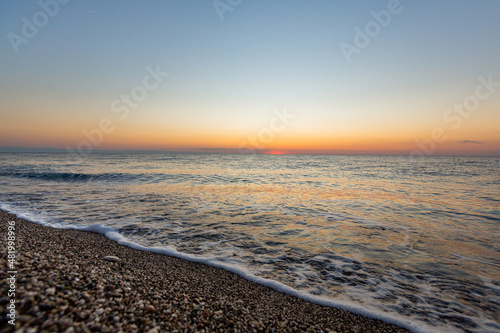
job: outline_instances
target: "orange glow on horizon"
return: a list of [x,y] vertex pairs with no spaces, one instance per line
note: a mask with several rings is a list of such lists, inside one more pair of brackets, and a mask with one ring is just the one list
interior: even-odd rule
[[273,150],[265,152],[265,154],[270,155],[281,155],[286,154],[286,152],[281,150]]
[[270,142],[261,142],[258,130],[243,130],[239,128],[208,127],[183,124],[178,126],[175,122],[167,123],[142,123],[140,119],[122,122],[116,119],[112,120],[113,129],[105,133],[99,130],[99,119],[92,120],[86,119],[68,122],[66,118],[53,116],[41,119],[37,118],[37,122],[28,122],[22,117],[23,109],[14,111],[8,122],[0,123],[0,147],[51,148],[81,150],[149,150],[227,153],[239,153],[241,148],[253,150],[266,155],[325,154],[357,154],[406,155],[414,153],[428,155],[473,155],[500,156],[497,122],[471,121],[458,130],[443,126],[443,134],[447,139],[441,143],[432,140],[432,128],[415,128],[402,130],[398,128],[384,132],[377,131],[361,130],[343,133],[296,129],[292,127],[289,131],[278,132]]

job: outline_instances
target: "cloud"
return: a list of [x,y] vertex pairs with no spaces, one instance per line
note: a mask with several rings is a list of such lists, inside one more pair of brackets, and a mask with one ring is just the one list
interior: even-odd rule
[[483,144],[483,142],[477,141],[467,140],[463,140],[465,141],[460,141],[457,143],[464,144],[470,143],[473,144]]

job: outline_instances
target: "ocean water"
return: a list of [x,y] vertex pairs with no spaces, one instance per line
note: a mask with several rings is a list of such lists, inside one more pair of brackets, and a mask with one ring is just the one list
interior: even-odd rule
[[80,228],[102,232],[111,238],[134,247],[169,254],[226,268],[257,282],[321,303],[344,308],[401,324],[415,331],[500,332],[500,158],[474,157],[432,157],[416,160],[401,157],[379,156],[323,156],[196,154],[91,154],[81,160],[66,154],[0,154],[0,207],[36,222],[58,227]]

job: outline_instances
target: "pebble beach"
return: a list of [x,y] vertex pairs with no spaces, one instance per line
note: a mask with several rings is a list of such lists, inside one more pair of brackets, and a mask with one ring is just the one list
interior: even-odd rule
[[20,218],[0,210],[2,240],[6,239],[8,222],[15,221],[17,259],[16,264],[17,274],[15,298],[17,313],[14,327],[8,323],[8,283],[3,283],[8,278],[6,245],[1,248],[2,258],[0,309],[2,313],[1,332],[245,332],[409,332],[405,329],[377,320],[364,317],[344,310],[318,305],[271,289],[249,281],[235,274],[222,269],[159,254],[136,250],[119,244],[99,234],[76,230],[50,228]]

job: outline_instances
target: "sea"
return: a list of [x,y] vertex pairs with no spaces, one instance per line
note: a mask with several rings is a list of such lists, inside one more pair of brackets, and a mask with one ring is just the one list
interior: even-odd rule
[[162,253],[227,269],[257,283],[322,304],[345,309],[406,327],[415,332],[500,332],[500,162],[498,157],[444,157],[293,155],[182,153],[94,153],[83,156],[61,153],[2,153],[0,157],[0,208],[37,223],[57,228],[73,228],[99,232],[120,243],[143,250]]

